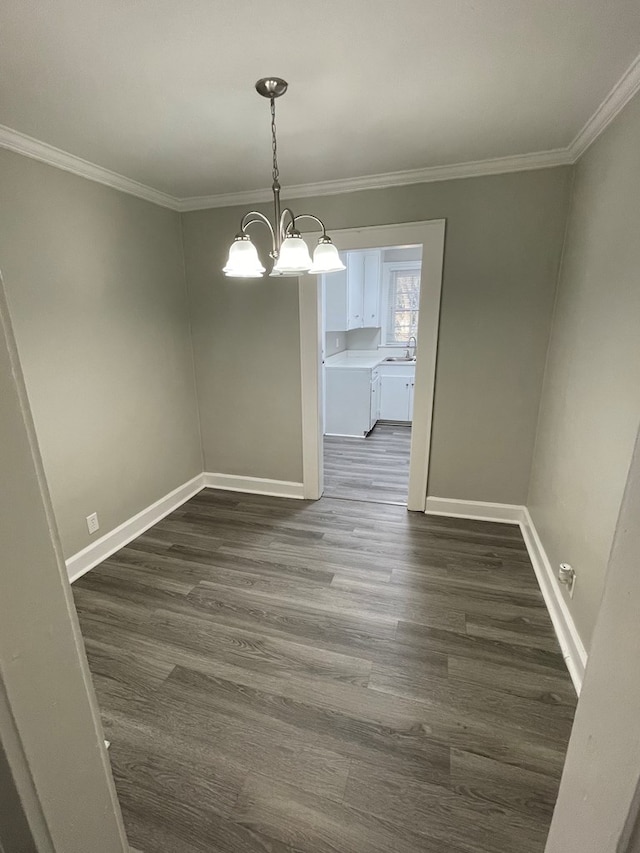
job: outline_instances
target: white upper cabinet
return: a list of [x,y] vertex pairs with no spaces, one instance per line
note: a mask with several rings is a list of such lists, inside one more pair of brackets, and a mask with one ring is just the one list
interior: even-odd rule
[[381,253],[379,249],[371,252],[364,253],[364,282],[363,305],[363,327],[381,327],[380,316],[381,288]]
[[325,331],[347,331],[347,270],[323,276],[324,286]]
[[355,251],[346,253],[346,271],[324,276],[325,326],[326,331],[344,331],[366,327],[380,327],[381,271],[381,250]]
[[364,287],[364,258],[361,252],[355,252],[347,254],[347,275],[348,297],[348,329],[353,329],[362,328],[364,324],[363,319]]

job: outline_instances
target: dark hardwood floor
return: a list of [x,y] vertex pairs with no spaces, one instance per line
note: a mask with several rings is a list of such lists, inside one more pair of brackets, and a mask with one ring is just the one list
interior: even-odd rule
[[559,782],[576,699],[519,532],[516,526],[423,516],[400,506],[325,498],[316,503],[205,490],[72,586],[103,718],[117,788],[131,845],[145,853],[526,853],[542,853]]
[[324,436],[324,452],[325,496],[355,500],[388,502],[406,504],[408,490],[411,426],[384,424],[378,423],[366,438]]

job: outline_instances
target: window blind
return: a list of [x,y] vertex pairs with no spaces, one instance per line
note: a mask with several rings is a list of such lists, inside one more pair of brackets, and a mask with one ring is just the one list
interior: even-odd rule
[[386,315],[385,344],[406,344],[410,337],[417,335],[421,268],[416,269],[392,270],[390,275]]

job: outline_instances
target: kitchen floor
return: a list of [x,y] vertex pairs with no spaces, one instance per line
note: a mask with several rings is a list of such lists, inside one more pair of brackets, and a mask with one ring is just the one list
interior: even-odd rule
[[328,435],[324,437],[324,496],[336,498],[406,504],[408,491],[411,427],[378,423],[366,438],[346,437]]
[[131,845],[148,853],[543,853],[577,700],[517,526],[413,514],[396,505],[327,498],[312,502],[205,490],[75,583],[72,587],[101,710],[116,784]]

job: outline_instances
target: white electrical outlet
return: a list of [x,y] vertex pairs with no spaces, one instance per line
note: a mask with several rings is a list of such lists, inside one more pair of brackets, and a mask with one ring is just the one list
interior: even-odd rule
[[336,348],[339,347],[340,344],[339,337],[336,337]]
[[573,598],[576,579],[576,572],[570,564],[566,563],[561,563],[559,567],[558,578],[561,584],[566,586],[570,598]]
[[99,529],[99,525],[98,516],[95,512],[86,517],[86,521],[89,534],[95,534]]

